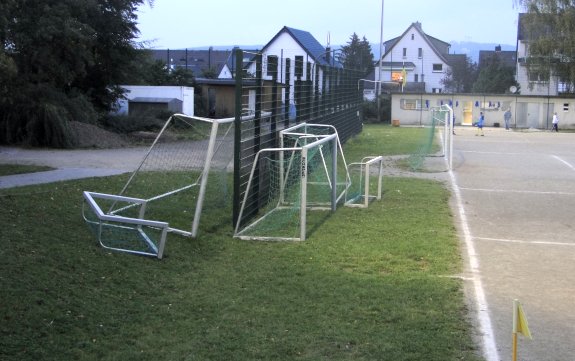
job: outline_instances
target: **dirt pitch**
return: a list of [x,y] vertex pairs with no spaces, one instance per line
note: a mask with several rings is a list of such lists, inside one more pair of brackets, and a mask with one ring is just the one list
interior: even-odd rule
[[[481,326],[491,325],[491,329],[479,329],[481,342],[487,345],[486,360],[511,360],[513,300],[518,299],[523,305],[533,340],[519,336],[519,360],[549,360],[566,361],[575,359],[575,224],[575,133],[553,133],[545,131],[507,131],[497,128],[485,129],[485,136],[475,136],[475,128],[458,128],[454,140],[454,166],[452,188],[460,197],[460,204],[454,196],[453,205],[463,243],[467,249],[468,268],[464,276],[472,302],[481,317],[486,315]],[[477,297],[484,299],[485,304],[477,303]]]

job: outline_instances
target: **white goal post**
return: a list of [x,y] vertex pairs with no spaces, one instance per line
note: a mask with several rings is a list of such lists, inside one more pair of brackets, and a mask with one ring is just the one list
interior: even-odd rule
[[346,199],[345,206],[352,207],[367,208],[372,201],[380,200],[382,196],[383,170],[383,156],[369,156],[363,158],[361,162],[353,162],[348,165],[348,170],[351,180],[351,184],[346,193]]
[[[260,150],[256,155],[245,191],[234,233],[234,237],[242,239],[274,241],[305,241],[306,235],[308,210],[328,210],[335,211],[338,198],[338,139],[337,134],[311,135],[303,133],[294,138],[292,147],[269,148]],[[244,220],[244,214],[249,206],[253,188],[261,184],[262,180],[254,177],[257,169],[259,173],[264,173],[267,193],[255,200],[258,204],[256,213],[248,221]]]
[[[212,119],[178,114],[174,114],[166,121],[136,169],[118,194],[110,195],[94,192],[84,192],[84,200],[88,207],[83,207],[83,217],[94,231],[101,245],[114,250],[162,257],[165,241],[165,231],[193,237],[197,236],[208,185],[209,175],[219,171],[225,188],[227,181],[227,169],[233,158],[234,118]],[[135,251],[139,246],[135,240],[128,242],[124,239],[129,234],[128,238],[139,234],[140,243],[145,244],[145,251]],[[151,242],[148,233],[155,229],[162,229],[158,242]],[[155,217],[168,217],[169,222],[151,221]],[[222,187],[217,186],[217,193],[223,193]],[[180,219],[176,222],[172,217],[177,214]],[[176,197],[179,202],[172,202]]]
[[448,170],[451,170],[453,165],[453,151],[454,115],[453,110],[448,104],[444,104],[439,107],[435,107],[431,108],[432,124],[443,125],[443,132],[441,133],[441,139],[442,151],[441,155],[445,158],[446,165]]

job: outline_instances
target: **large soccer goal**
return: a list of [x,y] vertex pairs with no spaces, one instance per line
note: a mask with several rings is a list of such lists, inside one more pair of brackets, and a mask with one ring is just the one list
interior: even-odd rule
[[234,118],[212,119],[175,114],[167,120],[140,162],[123,187],[118,193],[113,195],[94,192],[84,192],[84,201],[83,214],[86,221],[94,231],[101,245],[105,248],[132,253],[162,257],[167,232],[174,232],[186,236],[197,237],[202,213],[206,208],[225,209],[228,200],[227,193],[229,177],[227,171],[233,157]]
[[337,134],[324,129],[323,133],[332,134],[312,134],[304,132],[287,136],[287,130],[282,134],[284,147],[262,149],[256,154],[244,195],[235,229],[234,236],[243,239],[278,241],[284,240],[301,241],[306,239],[309,211],[322,210],[335,211],[338,200],[345,192],[347,178],[338,181],[338,162],[339,146]]
[[[439,107],[431,107],[429,113],[429,124],[425,125],[424,131],[421,144],[416,153],[412,154],[409,158],[410,167],[414,170],[423,170],[426,157],[443,157],[445,161],[445,166],[448,170],[452,169],[453,155],[453,109],[448,105],[444,104]],[[439,151],[436,142],[437,136],[440,140]]]
[[[337,177],[334,190],[336,194],[336,202],[340,202],[344,197],[350,185],[351,181],[347,164],[337,130],[333,125],[306,123],[301,123],[282,130],[279,133],[280,148],[291,147],[300,147],[320,139],[329,135],[336,135],[337,151],[333,155],[338,168],[336,173]],[[308,198],[308,205],[314,204],[314,200]],[[282,158],[286,153],[280,152]],[[283,170],[281,170],[280,176],[283,176]],[[323,169],[327,169],[326,165]]]

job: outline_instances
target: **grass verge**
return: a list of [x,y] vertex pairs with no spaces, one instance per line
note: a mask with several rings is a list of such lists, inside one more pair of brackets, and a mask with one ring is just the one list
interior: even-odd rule
[[39,172],[52,170],[55,169],[50,167],[44,166],[28,165],[10,164],[0,164],[0,176],[3,176],[19,174]]

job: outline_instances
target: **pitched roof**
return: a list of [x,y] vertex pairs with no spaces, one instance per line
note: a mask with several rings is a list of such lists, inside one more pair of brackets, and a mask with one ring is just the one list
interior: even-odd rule
[[479,55],[479,59],[478,64],[479,68],[486,65],[489,60],[497,56],[503,65],[507,67],[511,67],[515,68],[517,63],[517,51],[501,51],[499,46],[495,51],[487,50],[480,50]]
[[413,28],[420,34],[425,41],[433,50],[445,63],[449,64],[449,62],[445,57],[449,52],[450,44],[444,41],[438,39],[434,37],[428,35],[424,32],[422,28],[421,23],[415,22],[410,25],[404,32],[401,36],[389,40],[384,43],[385,47],[385,53],[383,57],[387,56],[388,53],[392,51],[393,47]]
[[[264,46],[263,51],[268,47],[283,33],[288,33],[309,56],[317,63],[321,65],[333,65],[333,61],[327,61],[331,58],[327,56],[329,51],[320,44],[310,33],[306,31],[285,26]],[[341,66],[338,62],[336,66]]]

